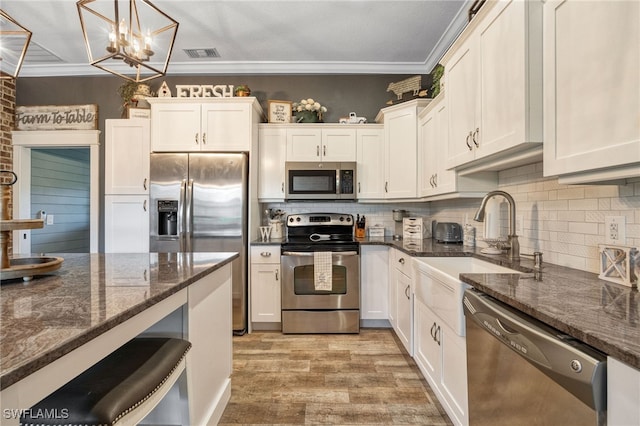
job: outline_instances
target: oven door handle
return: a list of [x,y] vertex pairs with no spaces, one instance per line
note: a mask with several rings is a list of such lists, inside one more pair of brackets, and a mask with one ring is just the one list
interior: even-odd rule
[[[281,253],[284,256],[313,256],[315,252],[295,252],[285,251]],[[358,255],[358,251],[345,251],[343,252],[332,252],[333,255],[347,256],[351,256]]]

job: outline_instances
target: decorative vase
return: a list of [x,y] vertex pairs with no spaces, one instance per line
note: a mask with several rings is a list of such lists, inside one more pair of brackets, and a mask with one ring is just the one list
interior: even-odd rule
[[316,111],[301,111],[295,113],[296,117],[296,122],[299,123],[315,123],[320,122],[320,119]]

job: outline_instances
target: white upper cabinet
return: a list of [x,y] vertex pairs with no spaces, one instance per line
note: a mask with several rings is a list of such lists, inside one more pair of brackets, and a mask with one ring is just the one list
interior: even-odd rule
[[150,127],[148,119],[107,119],[105,123],[105,194],[132,195],[141,195],[148,194],[150,165]]
[[369,125],[365,128],[357,129],[357,186],[356,190],[358,199],[380,199],[384,198],[384,174],[383,172],[385,163],[384,148],[384,129],[382,125]]
[[276,126],[268,124],[260,124],[259,129],[258,194],[259,200],[266,200],[283,201],[285,196],[285,181],[286,177],[285,172],[286,148],[286,129],[281,126]]
[[468,176],[459,175],[456,170],[448,170],[443,159],[448,157],[448,112],[446,106],[446,93],[442,92],[418,115],[418,196],[426,200],[430,200],[461,197],[483,197],[487,191],[497,188],[497,172],[478,172]]
[[250,151],[253,137],[255,131],[254,124],[261,120],[261,110],[255,98],[247,97],[245,98],[153,98],[149,99],[151,106],[151,146],[153,152],[172,151]]
[[575,0],[545,2],[544,11],[544,135],[545,139],[544,158],[544,176],[559,175],[560,183],[577,183],[604,182],[624,178],[640,176],[640,1],[605,1],[587,2]]
[[385,145],[384,154],[385,158],[384,177],[384,185],[383,190],[385,199],[417,199],[417,163],[418,113],[430,103],[431,99],[417,99],[382,109],[378,117],[378,121],[382,120],[384,124],[385,138]]
[[498,170],[541,159],[542,145],[542,4],[540,0],[522,1],[488,1],[461,35],[441,61],[445,68],[445,82],[447,102],[449,113],[449,147],[447,168],[462,168],[473,167],[479,170]]
[[302,124],[287,127],[287,161],[312,162],[318,161],[337,162],[356,161],[356,132],[355,128],[343,125],[335,126],[318,126]]

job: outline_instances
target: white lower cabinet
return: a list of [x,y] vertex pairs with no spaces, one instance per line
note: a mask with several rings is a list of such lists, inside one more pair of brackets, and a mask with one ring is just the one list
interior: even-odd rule
[[412,282],[413,278],[412,257],[396,249],[390,249],[389,254],[389,318],[392,326],[396,334],[400,339],[409,354],[413,356],[413,297]]
[[[414,357],[415,361],[454,424],[461,425],[468,425],[468,419],[466,344],[466,340],[463,332],[459,334],[454,330],[455,324],[451,324],[433,311],[428,305],[434,301],[428,299],[434,295],[433,287],[442,286],[448,288],[445,284],[427,274],[423,268],[416,267],[414,285]],[[446,301],[441,298],[439,303],[447,305]],[[448,291],[454,298],[454,292]]]
[[281,284],[280,261],[280,245],[261,245],[251,247],[251,269],[250,273],[251,285],[251,321],[254,323],[281,323]]
[[105,195],[105,253],[144,253],[149,251],[149,222],[148,199],[148,195]]
[[609,356],[607,362],[607,424],[610,426],[617,426],[640,425],[640,392],[640,371]]
[[385,246],[374,245],[370,246],[363,245],[361,248],[361,259],[360,316],[361,320],[388,320],[389,314],[388,280],[389,272],[388,255],[389,249]]

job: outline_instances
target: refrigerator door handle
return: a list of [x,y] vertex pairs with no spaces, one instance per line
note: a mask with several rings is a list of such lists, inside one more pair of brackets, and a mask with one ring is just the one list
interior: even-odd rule
[[178,215],[177,222],[178,220],[178,237],[180,241],[180,250],[184,251],[185,224],[186,195],[186,189],[187,183],[186,179],[181,180],[179,200]]
[[187,185],[186,216],[185,220],[186,224],[186,235],[187,251],[191,251],[191,241],[193,229],[193,200],[194,180],[190,178]]

